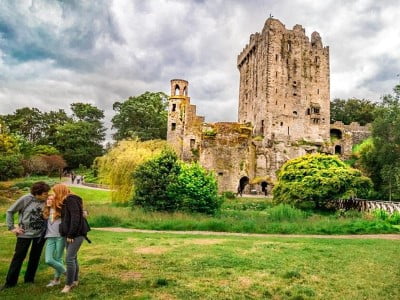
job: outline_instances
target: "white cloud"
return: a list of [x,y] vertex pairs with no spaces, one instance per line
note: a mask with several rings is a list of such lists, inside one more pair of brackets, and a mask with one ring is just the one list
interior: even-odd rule
[[205,116],[207,121],[234,121],[237,117],[237,106],[239,73],[236,67],[236,58],[248,41],[250,34],[261,31],[270,13],[291,28],[296,24],[302,24],[309,37],[314,30],[319,32],[325,45],[330,46],[331,70],[331,97],[356,97],[377,100],[382,95],[390,92],[399,79],[396,74],[400,73],[400,41],[399,37],[400,19],[398,15],[400,2],[392,0],[378,2],[370,0],[349,1],[259,0],[241,1],[237,0],[199,1],[158,0],[140,1],[121,0],[107,1],[53,1],[47,0],[17,1],[0,1],[0,114],[10,113],[23,106],[37,107],[42,110],[68,109],[70,104],[77,101],[90,101],[105,111],[108,125],[113,113],[111,104],[148,91],[162,91],[169,93],[169,83],[172,78],[189,79],[191,102],[197,105],[198,113]]

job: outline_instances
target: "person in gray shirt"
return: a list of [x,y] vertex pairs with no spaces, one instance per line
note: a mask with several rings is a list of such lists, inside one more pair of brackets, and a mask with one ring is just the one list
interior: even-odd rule
[[[30,249],[29,259],[27,269],[24,278],[24,283],[33,283],[38,266],[45,240],[42,236],[46,227],[43,217],[43,208],[49,192],[50,186],[44,182],[35,182],[31,188],[31,193],[20,198],[6,211],[6,222],[9,230],[16,235],[17,239],[14,253],[7,275],[5,284],[0,289],[1,290],[15,286],[17,283],[21,268],[28,251]],[[19,215],[17,227],[14,223],[14,215],[18,212]]]

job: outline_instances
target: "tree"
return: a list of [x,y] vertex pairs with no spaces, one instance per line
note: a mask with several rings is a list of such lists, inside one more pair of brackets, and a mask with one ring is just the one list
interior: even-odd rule
[[77,168],[81,165],[88,167],[90,167],[97,156],[101,156],[103,153],[103,149],[101,143],[104,138],[104,134],[97,126],[85,121],[80,121],[76,122],[71,122],[59,127],[56,136],[56,147],[61,153],[67,162],[68,166],[71,168]]
[[278,184],[274,187],[273,192],[274,200],[278,202],[292,204],[299,207],[323,207],[327,201],[350,197],[351,196],[365,197],[370,190],[372,184],[370,179],[362,175],[360,171],[349,167],[336,156],[320,154],[310,154],[287,161],[277,172]]
[[361,164],[369,173],[374,183],[375,189],[383,193],[384,197],[391,199],[393,195],[396,199],[400,199],[400,183],[398,179],[398,173],[400,169],[400,84],[394,88],[394,94],[383,96],[382,102],[377,108],[375,112],[375,119],[372,125],[372,135],[373,145],[365,149],[361,153]]
[[138,205],[150,210],[165,211],[183,211],[213,214],[219,209],[222,203],[222,197],[218,196],[217,182],[214,175],[203,168],[198,164],[188,164],[178,161],[177,155],[171,150],[166,149],[160,155],[141,164],[133,173],[134,193],[133,200],[133,204]]
[[169,197],[168,192],[170,183],[176,181],[179,171],[178,157],[172,150],[165,150],[158,156],[140,165],[133,173],[134,192],[133,203],[150,210],[165,211],[174,211],[178,209],[180,205],[180,199],[173,197]]
[[126,140],[120,141],[109,149],[106,154],[96,159],[94,163],[95,170],[98,170],[98,176],[102,184],[103,183],[109,185],[112,191],[111,196],[113,202],[125,203],[132,199],[133,195],[134,186],[132,174],[139,165],[160,154],[163,149],[167,147],[166,141],[160,140],[151,140],[142,142],[136,139],[137,140]]
[[18,141],[15,137],[15,136],[4,133],[0,133],[0,155],[19,154],[20,152]]
[[12,154],[8,155],[0,155],[0,180],[4,181],[5,180],[22,176],[24,170],[22,164],[22,156],[19,154]]
[[35,143],[42,138],[43,134],[43,113],[39,109],[35,108],[24,107],[16,110],[14,114],[11,114],[3,116],[3,119],[8,128],[11,133],[17,134],[22,136],[30,142]]
[[72,122],[72,118],[67,115],[63,109],[59,109],[58,111],[52,111],[43,113],[43,135],[41,139],[36,143],[41,145],[52,146],[56,145],[56,137],[58,129],[57,128],[66,124],[67,123]]
[[208,214],[213,214],[218,211],[222,203],[222,197],[218,197],[218,188],[217,181],[213,173],[206,170],[197,163],[191,164],[181,164],[177,178],[170,182],[167,188],[168,197],[179,203],[178,208],[184,210],[191,212],[196,212]]
[[374,111],[377,104],[365,99],[359,99],[353,98],[345,100],[336,98],[331,102],[331,106],[330,110],[331,114],[331,122],[341,121],[345,124],[349,124],[352,122],[358,122],[362,125],[373,122],[374,116]]
[[153,139],[166,139],[167,129],[167,95],[161,92],[154,93],[146,92],[138,97],[131,97],[123,102],[115,102],[113,105],[113,110],[116,111],[116,115],[112,119],[112,127],[118,131],[114,134],[114,139],[119,140],[136,137],[143,141]]
[[79,121],[94,122],[100,122],[100,120],[104,118],[104,112],[91,104],[87,103],[72,103],[71,105],[71,109],[73,112],[73,118],[74,118]]
[[74,103],[70,105],[73,112],[73,118],[63,125],[57,127],[57,131],[55,137],[55,146],[63,156],[70,168],[77,168],[81,165],[88,167],[91,166],[95,158],[103,154],[103,149],[102,142],[104,141],[105,133],[105,129],[101,121],[104,117],[104,112],[91,104],[79,103]]

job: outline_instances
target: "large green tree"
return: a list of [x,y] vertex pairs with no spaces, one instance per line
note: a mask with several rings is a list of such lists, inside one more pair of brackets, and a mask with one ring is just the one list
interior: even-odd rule
[[362,125],[373,122],[374,116],[374,111],[376,107],[376,103],[369,101],[371,100],[352,98],[346,100],[335,98],[331,103],[330,114],[331,112],[331,122],[341,121],[345,124],[349,124],[352,122],[358,122]]
[[38,142],[38,144],[43,145],[56,145],[56,138],[58,127],[66,124],[67,123],[72,121],[72,118],[66,114],[66,112],[62,109],[55,111],[43,112],[43,134],[42,138]]
[[390,200],[394,197],[400,200],[400,84],[394,88],[394,93],[383,96],[382,102],[377,108],[375,112],[375,119],[372,125],[372,137],[373,143],[370,147],[366,147],[361,153],[361,162],[364,167],[369,173],[374,183],[375,188],[379,191],[383,193],[383,196]]
[[117,129],[113,137],[117,140],[136,137],[143,141],[153,139],[166,139],[167,129],[167,94],[160,92],[153,93],[151,92],[146,92],[140,96],[132,97],[122,102],[116,102],[113,104],[113,108],[116,113],[112,120],[112,128]]
[[35,143],[40,140],[43,136],[43,113],[39,109],[35,108],[24,107],[16,110],[15,113],[6,115],[2,117],[6,125],[11,133],[17,134],[22,136],[30,142]]
[[73,112],[73,119],[61,126],[57,127],[57,131],[55,139],[55,146],[60,151],[70,168],[76,168],[82,165],[90,167],[96,157],[103,155],[103,149],[102,142],[104,141],[105,133],[105,129],[101,120],[105,117],[103,111],[90,104],[74,103],[70,105]]
[[332,155],[316,154],[310,154],[287,161],[277,172],[278,182],[273,191],[274,200],[278,202],[292,204],[299,207],[323,207],[326,202],[329,201],[352,196],[365,197],[370,190],[372,184],[370,179],[362,175],[360,171],[349,167],[336,156]]

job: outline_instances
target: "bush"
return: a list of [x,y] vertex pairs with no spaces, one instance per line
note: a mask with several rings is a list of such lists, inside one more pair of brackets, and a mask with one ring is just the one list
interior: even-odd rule
[[139,166],[133,173],[134,191],[133,204],[141,206],[147,210],[168,211],[182,210],[192,212],[197,212],[211,214],[215,213],[220,208],[223,198],[218,196],[217,182],[213,174],[207,171],[197,164],[189,164],[179,163],[176,154],[170,150],[164,150],[159,156],[146,162]]
[[134,194],[133,199],[133,204],[139,205],[148,210],[169,211],[173,211],[179,209],[179,200],[173,197],[172,198],[167,194],[167,190],[170,183],[176,181],[179,171],[178,159],[175,153],[170,150],[163,150],[160,155],[138,166],[136,170],[133,173]]
[[14,154],[16,155],[0,155],[0,180],[5,181],[9,179],[16,178],[22,176],[24,170],[22,164],[22,158],[20,155]]
[[400,212],[397,211],[395,212],[388,217],[388,222],[393,225],[399,225],[400,223]]
[[182,209],[191,212],[196,212],[209,214],[213,214],[218,211],[222,203],[223,198],[218,196],[218,190],[216,178],[213,173],[209,172],[203,168],[197,163],[191,164],[183,164],[181,165],[179,174],[176,181],[171,183],[168,187],[168,196],[172,199],[176,199]]
[[307,213],[299,209],[298,209],[286,204],[280,204],[276,206],[271,208],[267,211],[268,220],[278,222],[285,221],[293,221],[305,219],[308,217]]
[[[300,207],[305,202],[313,202],[316,208],[325,206],[326,202],[341,198],[347,198],[351,196],[365,197],[371,189],[372,184],[369,178],[362,176],[361,172],[355,169],[349,167],[336,156],[319,154],[307,155],[287,161],[277,172],[278,183],[273,190],[274,200],[281,203],[288,203]],[[309,203],[306,205],[311,208]]]
[[34,176],[32,177],[28,177],[23,179],[23,180],[15,182],[12,186],[13,187],[20,189],[29,189],[34,183],[38,181],[42,181],[46,182],[49,186],[52,186],[59,182],[58,179],[53,179],[48,177],[38,176]]

